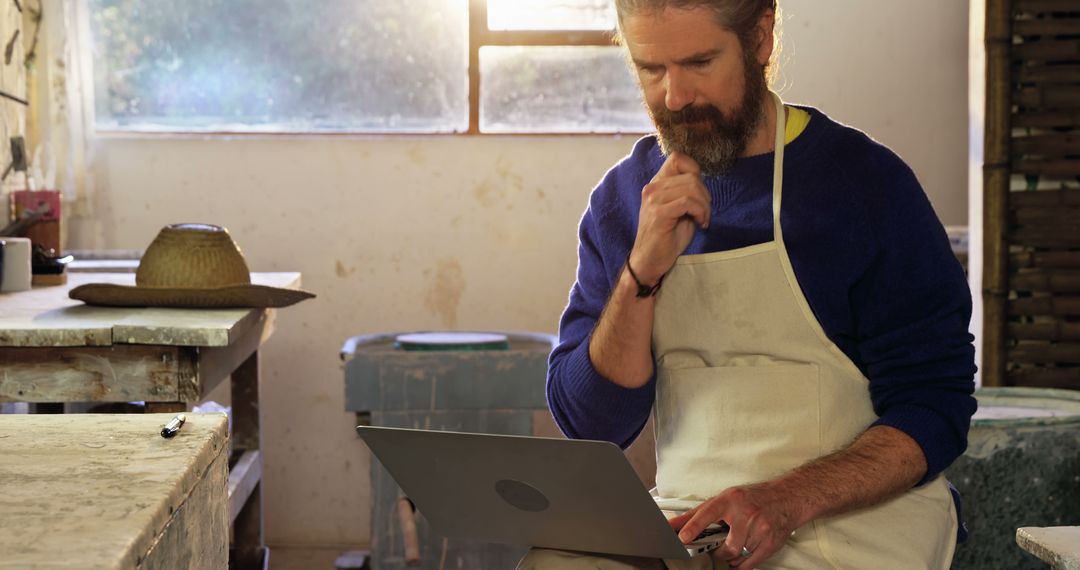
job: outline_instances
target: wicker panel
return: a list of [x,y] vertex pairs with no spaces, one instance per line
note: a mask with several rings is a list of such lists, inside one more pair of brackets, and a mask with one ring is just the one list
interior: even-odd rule
[[1080,389],[1080,4],[1074,0],[987,0],[987,116],[985,170],[985,340],[983,380],[988,387],[1005,385]]
[[1028,251],[1024,252],[1014,252],[1009,257],[1010,266],[1015,270],[1026,268],[1045,268],[1049,269],[1076,268],[1080,268],[1080,256],[1073,255],[1072,252],[1043,252]]
[[[1013,152],[1022,155],[1032,155],[1039,154],[1048,158],[1064,158],[1075,153],[1080,140],[1080,135],[1068,134],[1056,134],[1036,135],[1014,139],[1012,146]],[[1076,97],[1080,101],[1080,93]]]
[[1026,227],[1039,228],[1048,226],[1055,227],[1073,227],[1080,226],[1080,209],[1063,207],[1059,208],[1014,208],[1009,211],[1010,225],[1014,227]]
[[1017,75],[1017,79],[1021,82],[1032,83],[1037,82],[1045,84],[1050,83],[1075,83],[1080,82],[1080,66],[1076,65],[1061,65],[1026,65],[1019,68]]
[[1010,289],[1017,291],[1069,294],[1080,294],[1080,272],[1065,270],[1030,270],[1026,271],[1018,271],[1012,274],[1009,279]]
[[[1080,296],[1049,295],[1045,296],[1009,299],[1007,313],[1009,317],[1027,317],[1046,316],[1059,318],[1080,316]],[[1009,322],[1024,322],[1018,319]]]
[[1017,340],[1068,341],[1075,341],[1080,340],[1080,323],[1072,323],[1052,322],[1043,324],[1039,323],[1010,323],[1007,331],[1009,336]]
[[1021,36],[1040,35],[1048,34],[1051,35],[1080,35],[1080,22],[1073,20],[1061,20],[1048,19],[1044,20],[1024,20],[1015,22],[1014,33]]
[[1013,50],[1013,60],[1062,61],[1072,61],[1080,57],[1080,40],[1069,40],[1057,41],[1051,40],[1049,41],[1034,41],[1027,43],[1016,44]]
[[1038,128],[1056,129],[1057,128],[1070,128],[1074,129],[1080,126],[1080,112],[1056,111],[1048,112],[1026,111],[1016,112],[1011,121],[1015,127]]
[[1033,364],[1038,365],[1071,364],[1080,364],[1080,343],[1067,341],[1063,342],[1030,342],[1024,341],[1017,343],[1008,350],[1008,357],[1010,362],[1015,365]]
[[1069,85],[1044,85],[1035,87],[1024,87],[1014,91],[1014,103],[1026,107],[1035,107],[1049,109],[1075,109],[1080,108],[1080,87]]
[[1048,13],[1063,12],[1071,10],[1076,12],[1076,7],[1075,0],[1016,0],[1017,11],[1024,13]]
[[1025,387],[1068,388],[1074,388],[1080,384],[1080,367],[1062,368],[1038,368],[1032,367],[1009,372],[1008,377],[1009,383],[1014,386]]

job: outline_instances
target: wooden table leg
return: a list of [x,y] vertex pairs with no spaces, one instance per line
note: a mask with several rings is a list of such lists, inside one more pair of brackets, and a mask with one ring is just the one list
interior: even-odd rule
[[[238,452],[258,450],[260,445],[259,370],[258,350],[256,350],[231,374],[232,432],[233,451]],[[233,529],[233,536],[237,567],[251,567],[251,563],[261,560],[264,545],[261,491],[261,481],[254,489],[247,503],[236,518]]]
[[233,532],[233,555],[230,567],[236,569],[261,569],[263,557],[262,536],[261,483],[254,488],[248,502],[240,512],[234,523]]
[[260,449],[259,377],[258,351],[256,350],[242,363],[238,366],[231,376],[231,391],[233,418],[232,437],[233,449],[242,451]]

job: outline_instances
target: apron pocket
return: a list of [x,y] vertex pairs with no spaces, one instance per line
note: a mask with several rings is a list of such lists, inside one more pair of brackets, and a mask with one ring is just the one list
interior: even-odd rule
[[657,444],[657,491],[664,498],[704,500],[729,487],[769,479],[818,457],[821,453],[820,437],[819,370],[814,364],[714,367],[686,369],[659,369],[655,409]]

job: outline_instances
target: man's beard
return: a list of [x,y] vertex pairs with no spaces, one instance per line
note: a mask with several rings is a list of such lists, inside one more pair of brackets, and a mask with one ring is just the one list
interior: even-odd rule
[[696,161],[705,175],[727,174],[731,170],[764,119],[764,102],[768,92],[763,68],[751,60],[744,62],[745,78],[745,90],[743,98],[730,117],[726,117],[719,109],[711,105],[687,107],[679,111],[671,111],[662,106],[658,108],[649,107],[649,113],[657,129],[660,146],[665,156],[677,151],[687,155]]

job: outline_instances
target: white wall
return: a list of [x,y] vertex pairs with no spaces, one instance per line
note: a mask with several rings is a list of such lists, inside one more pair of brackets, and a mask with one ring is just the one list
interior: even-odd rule
[[787,100],[817,105],[833,118],[861,129],[893,149],[912,166],[927,191],[940,218],[948,225],[966,224],[968,2],[964,0],[781,0],[780,4],[785,13],[783,58],[789,58],[776,84]]
[[[264,349],[263,368],[266,524],[270,544],[363,545],[369,538],[367,489],[369,460],[353,432],[354,417],[345,413],[338,349],[347,336],[372,332],[438,328],[554,331],[575,269],[576,225],[592,185],[633,143],[628,137],[297,137],[111,138],[97,141],[95,218],[70,220],[69,247],[144,248],[163,224],[182,221],[210,221],[228,226],[256,271],[302,271],[305,285],[320,297],[280,312],[278,332]],[[967,131],[967,3],[954,0],[860,1],[788,0],[785,4],[785,67],[778,86],[786,99],[818,106],[836,119],[854,124],[898,151],[914,167],[946,224],[966,223]]]

